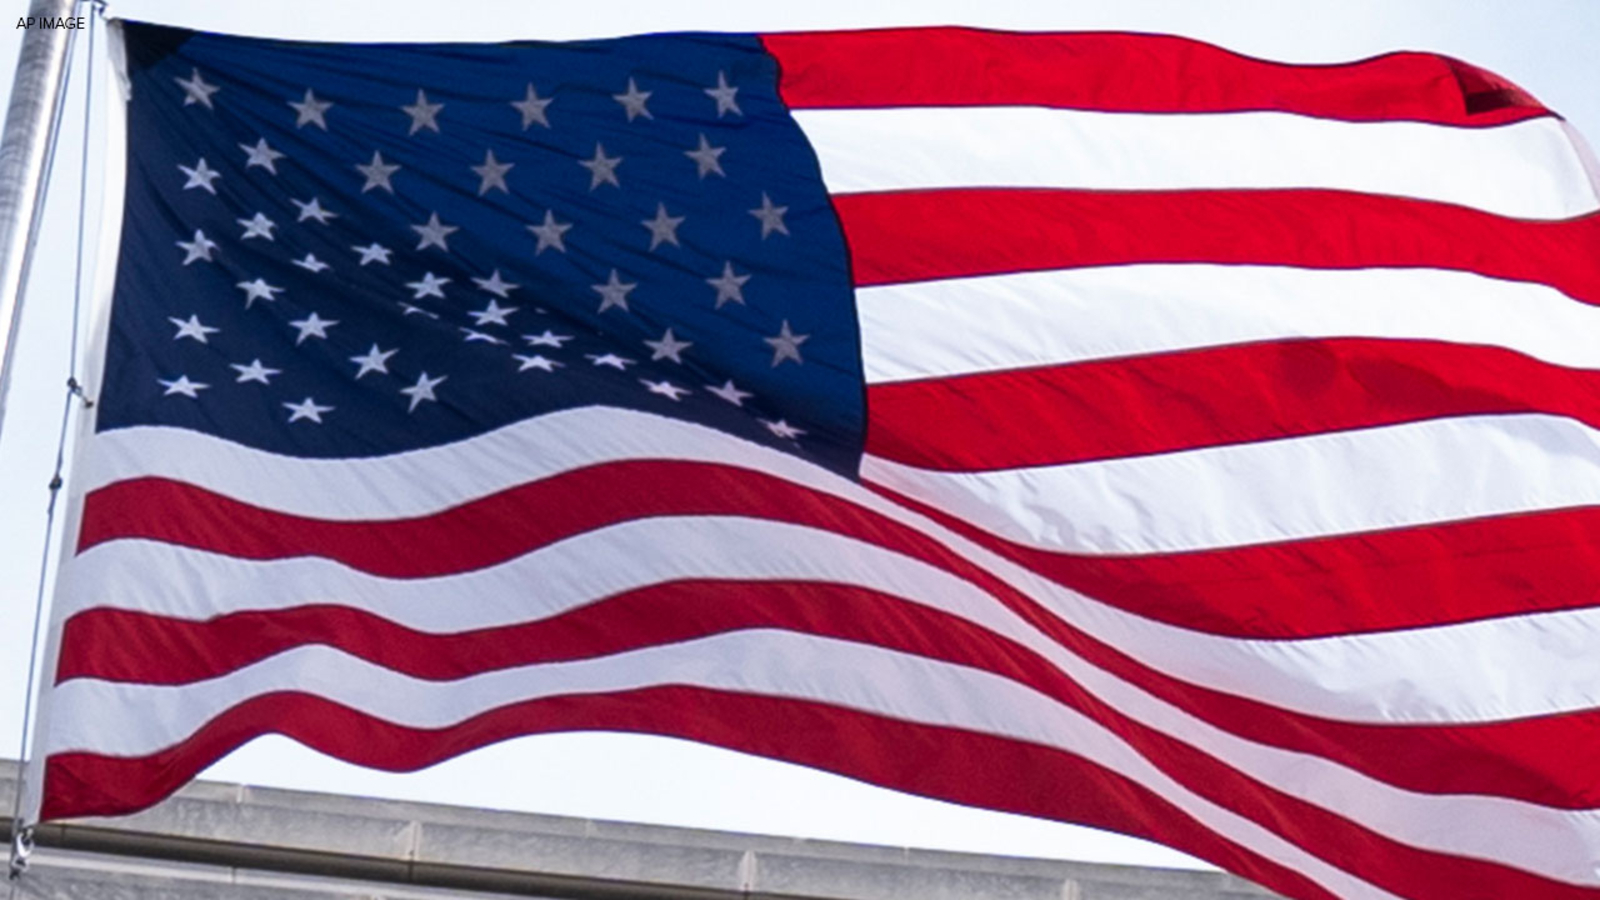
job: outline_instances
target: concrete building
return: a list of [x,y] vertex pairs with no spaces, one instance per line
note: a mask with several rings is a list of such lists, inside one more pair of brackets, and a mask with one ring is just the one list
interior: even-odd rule
[[[1268,900],[1272,894],[1232,876],[1213,873],[931,851],[497,811],[199,782],[145,813],[116,820],[81,820],[41,827],[27,874],[16,884],[18,897],[33,900],[417,900],[437,898],[533,897],[584,900],[970,900]],[[16,787],[17,765],[0,761],[0,800],[9,812]]]

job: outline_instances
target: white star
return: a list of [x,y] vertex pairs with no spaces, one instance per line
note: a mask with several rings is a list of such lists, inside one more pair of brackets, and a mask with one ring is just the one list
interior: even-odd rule
[[520,362],[518,372],[525,371],[532,369],[539,369],[546,372],[553,372],[555,368],[562,367],[562,363],[550,360],[541,355],[526,356],[518,354],[513,354],[514,358]]
[[665,380],[654,382],[647,379],[639,379],[641,383],[645,385],[650,393],[662,395],[676,402],[681,401],[682,396],[689,394],[689,390],[673,384]]
[[535,121],[547,129],[551,127],[544,109],[553,102],[553,98],[540,98],[533,85],[529,83],[526,89],[525,99],[520,101],[511,101],[510,104],[520,112],[522,117],[522,129],[527,130]]
[[290,403],[286,402],[281,405],[290,410],[288,422],[292,423],[306,418],[317,424],[322,424],[321,414],[335,410],[333,406],[322,406],[317,404],[312,397],[308,396],[299,403]]
[[336,320],[325,320],[320,318],[317,313],[313,311],[304,319],[291,321],[288,323],[299,331],[296,341],[296,346],[312,336],[323,340],[327,338],[326,329],[340,323]]
[[563,240],[564,233],[573,227],[572,223],[561,223],[556,220],[552,210],[547,210],[542,225],[529,225],[525,227],[537,237],[538,243],[535,252],[536,257],[550,246],[563,253],[567,252]]
[[427,128],[439,134],[440,130],[437,120],[437,115],[443,108],[444,104],[430,104],[423,90],[419,89],[415,104],[400,107],[411,119],[408,135],[415,135],[420,129]]
[[730,86],[727,82],[725,72],[719,70],[716,87],[703,89],[706,94],[710,96],[716,101],[718,119],[722,118],[726,112],[732,112],[737,115],[742,115],[742,111],[737,104],[736,97],[739,87]]
[[469,313],[474,319],[476,325],[482,326],[487,324],[508,325],[506,318],[512,313],[517,311],[518,307],[500,307],[496,301],[491,300],[485,309]]
[[281,370],[265,367],[257,357],[249,365],[235,364],[229,364],[234,369],[239,373],[235,383],[254,382],[270,385],[270,379],[273,375],[280,374]]
[[390,181],[391,176],[402,167],[397,164],[385,163],[380,152],[375,150],[371,162],[366,164],[357,163],[353,165],[366,178],[361,193],[380,188],[393,194],[394,190]]
[[271,174],[276,175],[275,161],[286,155],[270,147],[263,136],[254,146],[242,143],[237,145],[247,153],[246,169],[257,166],[266,168]]
[[430,246],[436,246],[448,253],[446,240],[449,235],[459,230],[458,226],[444,225],[440,220],[437,213],[433,211],[428,222],[422,225],[414,225],[410,226],[413,230],[417,231],[420,237],[419,245],[415,249],[420,251]]
[[522,335],[529,346],[549,346],[559,349],[563,346],[564,342],[573,339],[573,336],[555,334],[549,329],[539,335]]
[[238,219],[237,222],[246,228],[240,240],[246,240],[256,237],[263,237],[270,241],[275,240],[272,230],[275,226],[274,222],[266,217],[263,213],[258,212],[250,219]]
[[685,216],[669,216],[663,203],[658,203],[656,215],[653,219],[641,220],[641,224],[651,232],[651,237],[649,249],[653,251],[662,243],[669,243],[675,246],[681,246],[675,231],[685,220]]
[[299,209],[298,222],[308,219],[314,219],[320,224],[326,225],[330,219],[336,218],[337,214],[331,212],[321,207],[319,198],[313,197],[309,202],[305,202],[291,198],[291,202]]
[[218,244],[206,237],[202,230],[196,229],[192,242],[179,241],[175,244],[187,252],[183,264],[186,266],[197,260],[212,261],[212,252],[218,248]]
[[192,399],[198,399],[198,391],[209,388],[208,384],[193,382],[185,375],[180,375],[178,379],[174,380],[156,379],[165,389],[162,396],[170,396],[176,394],[184,395]]
[[661,339],[657,341],[645,340],[644,343],[652,349],[651,361],[669,359],[675,363],[682,363],[681,352],[693,346],[692,342],[679,341],[674,335],[672,330],[669,326],[665,331]]
[[459,328],[464,334],[464,342],[484,342],[496,345],[504,345],[506,341],[493,335],[465,327]]
[[607,283],[602,285],[592,285],[592,289],[601,295],[602,301],[598,312],[603,313],[613,307],[619,307],[625,311],[630,311],[627,299],[627,294],[637,287],[637,283],[627,283],[620,281],[617,270],[612,268]]
[[423,315],[436,320],[440,318],[438,314],[406,302],[400,302],[399,304],[406,316],[417,314]]
[[317,100],[312,90],[308,88],[302,101],[298,102],[291,100],[286,102],[297,112],[296,129],[301,128],[308,124],[314,124],[326,131],[327,127],[324,114],[334,103]]
[[373,343],[366,355],[349,357],[350,361],[358,364],[359,369],[355,377],[358,380],[368,373],[375,372],[388,375],[387,360],[398,352],[398,348],[385,351],[380,349],[377,344]]
[[591,360],[593,366],[606,366],[625,371],[627,365],[635,363],[635,360],[624,358],[612,353],[607,353],[602,355],[590,354],[584,355]]
[[420,299],[427,296],[434,296],[442,299],[446,298],[441,288],[449,283],[452,279],[436,277],[431,271],[426,273],[421,281],[406,283],[406,287],[413,289],[414,293],[413,299]]
[[761,222],[761,236],[764,241],[774,230],[788,236],[789,232],[782,218],[788,211],[788,206],[775,206],[766,192],[762,192],[762,206],[747,211]]
[[211,95],[219,91],[219,87],[206,83],[195,67],[189,80],[174,78],[175,82],[183,88],[185,95],[183,106],[193,105],[197,103],[209,109],[215,109],[211,100]]
[[353,246],[352,249],[361,254],[360,265],[364,266],[373,261],[389,266],[391,250],[375,242],[365,247]]
[[316,257],[309,251],[303,259],[291,260],[294,265],[315,273],[319,273],[324,270],[330,268],[329,264],[323,262]]
[[591,160],[579,160],[579,164],[591,171],[591,183],[588,190],[592,191],[602,184],[607,183],[620,188],[620,183],[616,173],[616,169],[624,159],[620,157],[609,157],[605,156],[603,145],[596,142],[595,157]]
[[480,184],[478,194],[482,196],[492,189],[498,189],[506,193],[510,193],[505,178],[506,173],[514,167],[515,163],[501,163],[495,157],[491,148],[486,153],[485,161],[481,165],[469,167],[480,177]]
[[474,283],[481,289],[502,298],[507,298],[512,290],[518,289],[519,285],[504,281],[501,277],[499,272],[496,268],[488,279],[473,277]]
[[221,177],[221,173],[209,168],[206,161],[202,156],[194,167],[185,166],[179,163],[178,168],[188,177],[183,189],[187,190],[198,187],[216,196],[216,191],[212,182]]
[[801,435],[806,433],[805,430],[789,425],[785,420],[781,419],[776,421],[760,420],[769,430],[773,434],[780,438],[795,440]]
[[726,302],[733,302],[743,305],[745,301],[742,295],[742,286],[753,277],[749,274],[737,275],[734,270],[730,261],[725,261],[724,269],[720,277],[706,279],[707,283],[715,288],[717,292],[715,309],[720,309]]
[[734,405],[742,407],[742,401],[754,395],[738,389],[730,379],[720,386],[707,385],[706,390]]
[[762,339],[775,349],[771,366],[775,367],[787,359],[791,359],[798,364],[804,364],[798,347],[810,338],[809,334],[796,335],[791,332],[789,323],[786,318],[782,323],[779,335]]
[[245,304],[248,310],[258,298],[271,302],[275,300],[277,292],[281,292],[283,288],[271,286],[262,277],[249,282],[240,282],[235,286],[246,292]]
[[173,339],[175,341],[186,337],[191,338],[203,344],[208,343],[208,335],[220,332],[219,328],[203,325],[198,319],[197,314],[192,314],[187,321],[173,317],[168,317],[168,321],[175,325],[178,329]]
[[631,122],[640,115],[647,119],[653,119],[653,115],[648,111],[646,104],[652,92],[639,90],[634,80],[631,76],[628,81],[628,89],[625,93],[612,95],[614,99],[623,106],[626,114],[627,121]]
[[413,412],[422,401],[438,401],[433,390],[449,376],[441,376],[430,379],[426,372],[422,372],[416,384],[410,387],[401,388],[400,393],[410,396],[409,412]]
[[696,163],[698,176],[701,180],[711,173],[725,177],[725,173],[721,167],[719,159],[720,155],[726,151],[726,147],[711,146],[704,133],[700,133],[697,148],[685,151],[684,154]]

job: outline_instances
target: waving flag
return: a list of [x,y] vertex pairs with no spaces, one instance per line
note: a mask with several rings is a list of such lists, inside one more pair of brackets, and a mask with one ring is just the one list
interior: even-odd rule
[[410,770],[512,735],[583,728],[668,734],[808,764],[934,797],[1120,830],[1169,843],[1297,898],[1600,897],[1600,309],[1600,198],[1582,147],[1559,119],[1505,80],[1448,58],[1406,52],[1336,67],[1264,63],[1183,39],[1131,34],[1013,34],[946,29],[748,36],[689,34],[556,44],[340,46],[253,40],[128,24],[125,210],[93,423],[76,464],[77,542],[56,601],[55,670],[39,740],[42,817],[124,813],[152,804],[240,743],[274,732],[360,765]]

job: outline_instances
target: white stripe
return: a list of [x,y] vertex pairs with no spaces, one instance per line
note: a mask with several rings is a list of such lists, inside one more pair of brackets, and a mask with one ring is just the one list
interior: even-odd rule
[[[199,620],[234,612],[327,603],[359,609],[424,632],[451,633],[541,619],[620,592],[675,578],[807,579],[860,585],[950,612],[1045,653],[1000,604],[971,584],[907,557],[833,533],[756,519],[684,516],[627,522],[581,535],[496,566],[454,576],[423,579],[385,579],[359,573],[323,559],[248,561],[146,541],[118,541],[94,547],[66,568],[61,616],[92,607],[106,607]],[[1426,724],[1512,718],[1600,707],[1600,674],[1594,648],[1600,644],[1600,608],[1569,610],[1408,630],[1297,640],[1259,640],[1222,637],[1145,619],[1057,588],[1040,596],[1061,617],[1136,659],[1182,679],[1313,715],[1353,721]],[[560,586],[536,592],[529,585]]]
[[683,579],[812,581],[854,585],[941,608],[1017,640],[1027,640],[1020,620],[989,594],[943,570],[882,547],[829,531],[767,519],[738,516],[669,516],[626,521],[579,534],[493,566],[452,575],[415,579],[372,576],[325,559],[304,557],[270,561],[247,560],[153,541],[115,541],[89,549],[71,564],[62,615],[66,617],[87,608],[105,607],[199,621],[243,610],[275,610],[324,603],[362,610],[411,629],[439,635],[538,621],[631,590]]
[[1509,216],[1555,219],[1581,215],[1600,207],[1578,155],[1557,118],[1545,117],[1489,128],[1462,128],[1411,122],[1343,122],[1276,112],[1192,114],[1116,113],[1024,107],[919,107],[915,108],[798,110],[793,114],[818,155],[825,184],[832,193],[959,187],[1044,187],[1131,190],[1210,188],[1329,188],[1443,201]]
[[1600,343],[1589,337],[1600,333],[1600,307],[1578,302],[1545,285],[1494,279],[1468,272],[1431,269],[1318,270],[1284,267],[1199,264],[1149,264],[1009,274],[856,289],[865,373],[869,384],[1299,337],[1359,337],[1433,340],[1504,347],[1556,365],[1600,370]]
[[[1506,798],[1418,794],[1404,791],[1327,760],[1248,741],[1227,733],[1084,661],[1010,612],[995,597],[933,566],[838,535],[794,525],[732,517],[681,517],[628,522],[577,537],[499,566],[448,578],[411,581],[374,578],[317,559],[256,563],[160,544],[120,541],[87,552],[74,578],[99,587],[104,605],[199,619],[244,610],[327,603],[365,610],[409,628],[445,634],[500,627],[547,618],[632,588],[681,578],[808,579],[863,586],[963,618],[1032,650],[1108,705],[1134,719],[1182,740],[1263,782],[1418,847],[1496,860],[1571,881],[1600,884],[1585,860],[1600,855],[1600,812],[1555,810]],[[1348,653],[1344,661],[1370,678],[1373,659],[1409,658],[1453,660],[1466,671],[1499,671],[1448,643],[1429,649],[1383,634],[1358,658]],[[1574,617],[1600,623],[1600,609],[1516,623],[1535,636],[1564,631]],[[1145,642],[1174,654],[1193,649],[1180,630],[1165,627],[1176,639],[1165,641],[1158,628]],[[1295,642],[1240,642],[1293,656]],[[1460,823],[1497,822],[1496,828],[1459,828]],[[1480,623],[1455,631],[1472,635],[1487,628]],[[1338,688],[1359,691],[1367,686],[1348,682]],[[532,590],[533,585],[561,585],[559,590]]]
[[107,755],[138,757],[172,745],[242,699],[278,691],[306,691],[387,721],[414,728],[445,728],[504,705],[545,697],[622,691],[661,684],[678,684],[772,696],[803,698],[922,724],[959,727],[1056,748],[1083,757],[1145,785],[1217,833],[1320,882],[1341,897],[1387,898],[1391,896],[1333,867],[1244,818],[1197,796],[1158,770],[1110,731],[1035,691],[991,673],[858,644],[780,632],[742,632],[600,658],[502,670],[444,684],[406,677],[325,647],[302,647],[213,681],[173,688],[86,680],[71,681],[57,688],[58,708],[76,713],[61,716],[49,740],[49,753],[91,748]]
[[1093,554],[1141,554],[1191,551],[1416,526],[1464,519],[1568,508],[1600,503],[1600,432],[1575,420],[1541,414],[1450,418],[1118,459],[979,472],[934,471],[871,456],[863,458],[862,477],[968,521],[1002,538],[1046,550]]
[[1591,186],[1596,195],[1600,197],[1600,160],[1596,156],[1592,148],[1580,132],[1567,121],[1562,121],[1562,128],[1589,179]]
[[[1567,613],[1376,635],[1356,635],[1307,641],[1244,641],[1204,634],[1143,619],[1075,593],[853,483],[796,458],[695,425],[624,410],[594,408],[556,414],[448,446],[333,466],[264,453],[177,428],[124,429],[97,435],[98,460],[113,460],[123,478],[146,472],[180,478],[216,492],[299,515],[383,518],[421,514],[576,466],[638,456],[718,462],[763,472],[851,501],[926,534],[1050,608],[1056,615],[1155,669],[1192,683],[1316,716],[1356,722],[1404,723],[1492,721],[1600,706],[1600,680],[1584,676],[1600,658],[1594,623],[1587,613]],[[1539,649],[1506,670],[1496,646],[1539,640]],[[1424,480],[1454,478],[1448,470],[1417,475]],[[1479,484],[1475,473],[1459,469],[1460,483]],[[439,484],[449,484],[449,497],[435,495]],[[113,472],[102,466],[95,474],[103,479]],[[1446,666],[1442,661],[1479,661]]]
[[[106,65],[88,58],[88,79],[99,79],[100,96],[116,99],[96,105],[103,129],[98,136],[99,146],[111,149],[98,155],[101,161],[100,182],[82,186],[85,192],[100,196],[100,211],[94,228],[92,251],[96,260],[83,320],[87,327],[87,349],[83,355],[82,376],[88,396],[96,396],[104,380],[106,350],[120,248],[126,185],[126,137],[128,92],[127,57],[122,20],[106,19]],[[60,593],[60,573],[69,563],[76,548],[73,538],[79,531],[83,492],[78,480],[84,459],[92,455],[94,429],[101,407],[97,405],[78,411],[74,418],[66,482],[68,492],[57,543],[50,621],[38,672],[55,672],[61,635],[60,616],[54,613]],[[30,748],[22,769],[18,810],[23,822],[38,822],[41,808],[44,758],[40,745],[52,716],[50,678],[39,678],[36,687],[35,720],[29,734]]]
[[[299,458],[258,450],[198,432],[168,426],[137,426],[98,433],[79,468],[79,483],[85,492],[128,478],[157,477],[189,483],[252,505],[298,515],[335,520],[387,519],[427,515],[511,487],[588,465],[628,459],[682,459],[715,462],[725,459],[793,459],[715,430],[683,421],[620,408],[582,406],[518,422],[454,443],[364,459]],[[817,469],[794,460],[800,469]]]

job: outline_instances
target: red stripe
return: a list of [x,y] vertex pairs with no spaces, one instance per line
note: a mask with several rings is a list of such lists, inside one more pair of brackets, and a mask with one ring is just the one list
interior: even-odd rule
[[[1201,687],[1168,676],[1046,614],[1029,620],[1084,659],[1227,731],[1252,741],[1328,758],[1398,787],[1428,793],[1488,794],[1506,796],[1556,808],[1581,809],[1600,807],[1600,773],[1570,763],[1575,758],[1600,758],[1600,708],[1525,719],[1446,725],[1383,725],[1348,722],[1292,712],[1254,700]],[[937,510],[874,484],[870,488],[998,552],[1004,543]],[[1579,566],[1592,575],[1600,569],[1600,542],[1592,538],[1560,547],[1558,566],[1580,553],[1587,558]],[[1458,562],[1457,551],[1439,546],[1437,535],[1407,532],[1404,537],[1422,546],[1434,541],[1435,564],[1444,567]],[[1264,614],[1269,620],[1292,609],[1271,595],[1257,599],[1272,607]],[[1299,546],[1274,547],[1279,562],[1293,569]],[[1598,594],[1591,588],[1580,594],[1557,595],[1576,605],[1592,605]],[[1358,576],[1368,584],[1388,585],[1391,581],[1381,567]],[[983,580],[987,574],[968,578],[1005,600],[1006,586]],[[1412,603],[1418,595],[1399,593],[1386,597],[1392,605]],[[1588,523],[1600,535],[1600,509]],[[1187,553],[1165,558],[1180,567]],[[1382,541],[1387,533],[1366,536],[1367,540]],[[1122,573],[1136,578],[1135,565]],[[1216,571],[1221,572],[1228,562],[1219,559]],[[1254,587],[1248,583],[1239,590],[1241,595]],[[1342,573],[1326,573],[1331,581]],[[1509,578],[1518,574],[1508,565]]]
[[820,704],[678,687],[663,687],[617,694],[551,698],[493,710],[443,732],[400,727],[304,694],[278,694],[257,698],[217,718],[188,742],[153,756],[127,759],[72,753],[51,756],[46,765],[44,820],[140,810],[170,794],[203,768],[257,734],[262,723],[321,752],[362,765],[394,771],[416,770],[487,744],[526,734],[597,730],[673,735],[843,774],[893,789],[998,810],[1080,823],[1155,840],[1213,862],[1284,894],[1305,900],[1338,900],[1300,875],[1222,839],[1152,791],[1081,758],[1035,745],[931,726],[923,726]]
[[[539,622],[454,635],[425,635],[358,611],[326,606],[239,614],[199,623],[102,609],[81,613],[67,622],[61,657],[81,660],[80,676],[168,683],[216,676],[292,646],[322,642],[407,674],[436,679],[459,678],[498,668],[606,655],[745,628],[781,628],[862,643],[994,672],[1034,688],[1107,726],[1186,787],[1284,832],[1332,860],[1360,860],[1364,869],[1385,858],[1393,872],[1431,872],[1442,860],[1402,846],[1234,772],[1223,763],[1132,720],[1105,704],[1033,652],[964,620],[878,593],[839,584],[701,582],[678,582],[634,591]],[[1466,874],[1473,887],[1509,891],[1548,887],[1522,883],[1522,876],[1494,867]],[[1431,892],[1458,890],[1463,884],[1429,874]]]
[[366,611],[328,604],[235,613],[200,621],[106,608],[86,610],[71,617],[63,626],[57,683],[75,678],[95,678],[132,683],[183,684],[218,677],[295,647],[313,643],[333,647],[388,669],[430,680],[453,680],[504,668],[591,658],[746,629],[773,628],[873,644],[995,671],[1041,686],[1060,680],[1041,659],[1024,671],[1014,657],[1029,652],[968,621],[873,590],[850,585],[808,581],[759,581],[695,579],[660,583],[610,596],[546,619],[462,632],[434,634],[405,627]]
[[1014,543],[879,486],[874,487],[992,551],[1079,592],[1143,616],[1198,631],[1241,638],[1302,639],[1425,627],[1508,616],[1589,608],[1600,602],[1600,507],[1582,507],[1236,547],[1163,554],[1099,556],[1051,552]]
[[[494,543],[501,557],[471,556],[473,569],[612,521],[679,513],[759,516],[842,533],[938,566],[982,588],[1044,633],[1096,665],[1230,731],[1253,740],[1326,757],[1401,787],[1425,792],[1500,794],[1560,808],[1600,807],[1600,770],[1570,764],[1575,751],[1600,755],[1600,712],[1475,725],[1407,726],[1353,724],[1304,715],[1184,683],[1141,664],[1060,620],[986,571],[919,532],[847,502],[760,473],[695,463],[635,462],[596,467],[525,486],[439,514],[428,522],[408,519],[392,534],[389,523],[348,523],[349,531],[317,536],[322,545],[307,540],[318,523],[254,509],[192,487],[150,479],[121,483],[89,494],[84,511],[85,546],[125,536],[167,540],[254,559],[317,555],[387,571],[403,567],[414,574],[447,574],[459,533]],[[589,504],[564,500],[574,489],[610,518],[595,519]],[[618,511],[604,507],[615,496],[634,497]],[[180,523],[214,523],[209,530],[195,531]],[[1409,604],[1411,596],[1390,595],[1393,605]],[[1380,570],[1364,575],[1376,584],[1385,574]],[[85,664],[63,660],[70,672]],[[486,523],[477,531],[462,523]]]
[[[1304,540],[1168,554],[1096,556],[1049,552],[1006,541],[895,494],[897,499],[998,553],[1071,588],[1140,615],[1196,630],[1244,638],[1306,638],[1405,628],[1590,606],[1600,597],[1600,507],[1560,510]],[[85,503],[79,550],[113,539],[146,538],[252,560],[320,556],[384,577],[429,577],[491,566],[586,531],[633,519],[672,515],[751,515],[835,531],[918,556],[998,593],[1010,590],[979,568],[906,527],[839,499],[747,470],[688,462],[636,461],[590,467],[517,487],[429,516],[378,523],[325,521],[266,511],[189,485],[155,478],[119,482],[88,494]]]
[[1600,213],[1566,221],[1523,221],[1436,202],[1326,190],[1217,190],[1114,192],[977,188],[836,195],[833,200],[848,241],[856,284],[866,286],[1011,272],[1138,263],[1186,262],[1288,265],[1312,268],[1422,267],[1469,271],[1503,279],[1547,283],[1584,302],[1600,302]]
[[659,515],[753,514],[765,504],[742,494],[741,475],[719,466],[671,461],[627,461],[588,467],[518,486],[430,515],[378,522],[318,519],[265,510],[192,485],[152,476],[117,482],[87,494],[78,548],[80,552],[106,540],[139,537],[250,559],[277,559],[317,555],[381,577],[414,578],[453,574],[503,562],[560,539],[617,522]]
[[920,468],[949,471],[1000,470],[1172,452],[1467,415],[1540,412],[1569,417],[1600,428],[1600,372],[1557,366],[1499,347],[1416,340],[1334,338],[1280,340],[869,386],[867,452]]
[[[1073,760],[1070,775],[1103,768],[1071,754],[956,728],[903,723],[887,734],[878,726],[895,720],[811,701],[769,698],[709,689],[667,687],[569,698],[566,717],[548,712],[565,698],[530,701],[483,713],[460,725],[429,731],[398,726],[334,704],[287,692],[249,700],[220,715],[184,744],[152,756],[122,763],[124,780],[155,763],[196,771],[212,757],[260,734],[278,732],[344,760],[384,769],[412,769],[511,735],[573,729],[641,730],[694,739],[815,765],[813,758],[797,759],[787,743],[803,732],[815,744],[824,768],[905,790],[904,778],[884,779],[880,760],[893,753],[919,768],[938,758],[947,780],[910,789],[932,788],[944,800],[995,777],[994,745],[1031,746],[1029,768],[1018,770],[1029,784],[998,808],[1019,812],[1017,802],[1065,784],[1059,761]],[[1281,792],[1270,790],[1180,742],[1137,725],[1092,699],[1111,730],[1141,746],[1180,782],[1207,799],[1265,823],[1314,855],[1400,894],[1422,900],[1454,900],[1460,896],[1539,897],[1549,900],[1595,900],[1600,891],[1569,885],[1493,863],[1425,851],[1403,845]],[[48,816],[68,815],[54,785],[60,767],[107,767],[105,757],[63,753],[51,757],[47,771]],[[1073,804],[1031,811],[1057,820],[1093,822],[1098,804]],[[647,716],[648,726],[618,724],[611,716],[623,711],[632,716]],[[925,731],[910,741],[893,730]],[[672,694],[671,706],[658,700],[661,692]],[[778,735],[763,742],[746,736]]]
[[1448,57],[1418,52],[1392,53],[1357,62],[1329,65],[1300,65],[1259,60],[1183,37],[1126,33],[1017,33],[950,27],[774,34],[761,39],[780,67],[780,96],[790,108],[1023,105],[1117,112],[1168,113],[1275,111],[1351,121],[1404,120],[1463,126],[1493,125],[1549,114],[1538,102],[1505,79]]

